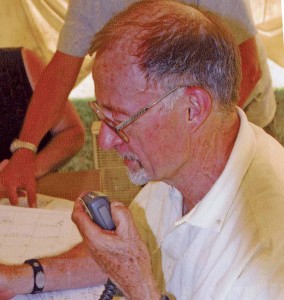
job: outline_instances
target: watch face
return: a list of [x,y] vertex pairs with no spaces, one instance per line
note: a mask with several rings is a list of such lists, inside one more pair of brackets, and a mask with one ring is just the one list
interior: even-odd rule
[[44,287],[45,280],[44,273],[40,271],[40,273],[39,271],[36,275],[35,282],[36,286],[40,289]]

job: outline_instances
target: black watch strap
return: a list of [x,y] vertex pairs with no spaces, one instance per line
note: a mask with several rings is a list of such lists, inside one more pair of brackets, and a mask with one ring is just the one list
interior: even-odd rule
[[34,281],[34,285],[31,294],[41,293],[43,291],[45,280],[43,268],[38,259],[29,259],[24,262],[25,264],[29,264],[32,268],[33,269]]

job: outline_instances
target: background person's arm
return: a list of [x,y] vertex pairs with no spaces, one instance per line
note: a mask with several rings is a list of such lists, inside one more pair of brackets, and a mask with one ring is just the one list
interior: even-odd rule
[[[61,52],[57,51],[50,62],[44,70],[39,79],[28,109],[22,129],[19,138],[20,140],[32,143],[38,145],[40,141],[49,129],[56,123],[64,108],[68,96],[75,83],[78,74],[83,61],[83,57],[77,57],[68,55]],[[27,149],[19,149],[13,155],[9,162],[0,175],[0,197],[9,197],[11,204],[17,204],[17,190],[22,189],[26,190],[30,207],[36,207],[36,201],[35,163],[35,156],[33,152]]]
[[241,56],[242,78],[240,89],[240,96],[238,106],[243,107],[254,88],[262,75],[260,63],[259,61],[255,37],[251,37],[239,45],[240,54]]
[[70,102],[66,102],[63,114],[60,118],[59,122],[51,130],[52,137],[48,144],[36,155],[36,164],[35,173],[36,179],[52,171],[56,171],[65,164],[83,147],[85,140],[85,129],[83,124],[80,118],[72,104]]
[[83,61],[83,57],[77,57],[65,54],[61,52],[57,51],[50,62],[45,68],[37,82],[25,119],[20,135],[19,139],[25,141],[38,145],[42,138],[47,132],[57,121],[62,113],[66,101],[70,92],[74,85]]
[[[48,144],[36,155],[36,167],[35,174],[36,178],[40,177],[51,171],[56,171],[74,156],[84,145],[84,136],[85,132],[83,124],[78,114],[70,102],[66,101],[62,114],[57,122],[50,131],[52,137]],[[33,90],[34,90],[41,75],[45,67],[45,65],[43,61],[35,52],[25,48],[21,50],[26,72]]]

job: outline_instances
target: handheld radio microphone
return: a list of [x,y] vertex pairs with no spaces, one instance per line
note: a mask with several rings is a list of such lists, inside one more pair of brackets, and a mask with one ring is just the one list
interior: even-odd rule
[[[110,204],[109,199],[105,196],[101,194],[94,192],[89,192],[80,199],[84,206],[85,210],[92,220],[98,225],[102,228],[106,230],[115,230],[115,225],[113,222],[110,211]],[[114,295],[122,296],[121,291],[112,283],[109,278],[106,284],[105,283],[105,288],[99,300],[111,300]]]

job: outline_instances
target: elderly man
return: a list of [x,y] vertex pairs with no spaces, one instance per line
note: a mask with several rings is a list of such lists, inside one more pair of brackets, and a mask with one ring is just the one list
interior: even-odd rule
[[[212,15],[204,14],[193,8],[173,1],[155,0],[136,3],[110,21],[95,37],[92,50],[97,52],[94,67],[94,77],[97,100],[92,106],[103,122],[99,137],[100,146],[105,149],[114,149],[122,155],[132,181],[145,186],[128,209],[114,202],[111,211],[117,230],[110,232],[102,230],[89,219],[78,200],[75,204],[73,218],[83,236],[88,249],[82,244],[59,257],[40,259],[46,276],[44,291],[65,288],[86,286],[105,282],[107,277],[117,284],[128,299],[165,299],[169,297],[175,299],[284,299],[284,258],[283,254],[284,216],[284,176],[283,172],[284,152],[280,144],[261,129],[249,123],[243,111],[235,106],[238,100],[238,89],[241,78],[238,49],[233,39]],[[1,265],[4,275],[0,291],[7,298],[18,293],[28,292],[33,289],[32,272],[29,265],[13,267]],[[8,287],[12,281],[12,292]]]
[[236,45],[230,36],[212,16],[203,14],[189,7],[169,1],[146,1],[132,7],[112,20],[95,38],[92,49],[96,54],[94,78],[97,100],[92,106],[103,121],[99,137],[100,146],[105,150],[114,149],[122,155],[132,181],[138,184],[148,184],[129,207],[142,239],[149,249],[151,260],[125,208],[118,206],[112,211],[117,228],[112,240],[107,233],[101,234],[84,213],[77,202],[73,216],[97,262],[131,299],[159,299],[159,293],[151,276],[155,278],[160,291],[165,291],[179,299],[275,299],[284,297],[284,255],[283,251],[284,223],[284,152],[282,147],[261,129],[249,123],[244,113],[236,107],[240,77],[239,57]]

